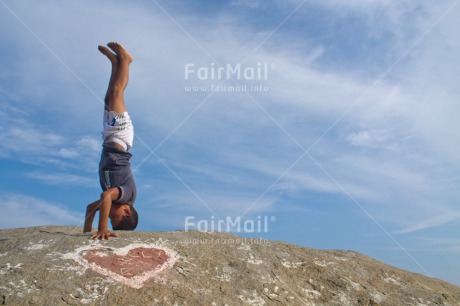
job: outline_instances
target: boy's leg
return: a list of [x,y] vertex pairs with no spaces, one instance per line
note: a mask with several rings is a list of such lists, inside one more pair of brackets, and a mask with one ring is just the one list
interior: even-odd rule
[[133,60],[133,58],[124,47],[120,44],[116,42],[112,42],[107,44],[108,47],[114,51],[117,56],[118,62],[116,69],[116,74],[114,77],[113,84],[110,84],[107,93],[106,98],[108,105],[109,110],[115,112],[119,114],[126,112],[126,107],[124,101],[124,91],[128,83],[129,77],[129,66]]
[[119,64],[117,55],[113,53],[106,47],[99,45],[98,50],[102,53],[107,56],[110,61],[112,65],[112,67],[110,79],[107,91],[104,99],[105,105],[104,110],[106,111],[110,111],[110,98],[109,94],[112,90],[116,78],[118,73],[118,64]]
[[102,46],[98,47],[101,52],[108,57],[112,64],[112,71],[109,84],[105,98],[105,110],[104,114],[102,135],[105,145],[120,148],[124,150],[128,150],[132,147],[134,132],[132,124],[129,116],[126,112],[126,107],[124,101],[124,91],[128,83],[129,75],[129,66],[133,59],[132,57],[120,43],[112,42],[106,45],[112,50]]

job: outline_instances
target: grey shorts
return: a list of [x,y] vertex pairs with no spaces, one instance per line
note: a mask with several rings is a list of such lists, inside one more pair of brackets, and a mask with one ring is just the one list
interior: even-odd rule
[[121,114],[111,111],[104,111],[103,124],[102,136],[104,143],[108,143],[112,142],[122,145],[126,152],[131,148],[133,144],[134,130],[129,114],[125,112]]

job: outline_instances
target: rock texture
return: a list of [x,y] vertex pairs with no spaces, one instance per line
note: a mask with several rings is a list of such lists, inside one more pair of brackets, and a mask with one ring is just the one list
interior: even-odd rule
[[244,238],[225,233],[189,231],[165,232],[120,232],[119,237],[106,241],[92,241],[76,227],[53,227],[49,226],[6,230],[0,230],[0,304],[13,305],[82,305],[252,305],[460,305],[460,288],[445,282],[398,269],[352,251],[327,251],[311,249],[281,242]]

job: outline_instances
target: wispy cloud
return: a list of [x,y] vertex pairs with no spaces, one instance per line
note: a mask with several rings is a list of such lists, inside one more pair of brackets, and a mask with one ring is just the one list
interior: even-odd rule
[[13,228],[29,226],[46,225],[78,225],[83,218],[83,214],[73,212],[67,209],[67,207],[61,204],[49,203],[41,199],[25,195],[2,193],[0,196],[0,208],[2,212],[0,216],[0,226],[3,228]]
[[434,250],[438,252],[447,253],[451,253],[460,254],[460,239],[456,238],[447,238],[435,237],[437,238],[429,237],[420,237],[419,240],[426,242],[426,247],[425,245],[426,250]]
[[[440,61],[446,54],[438,51],[433,54],[430,50],[439,50],[440,40],[437,35],[428,35],[409,56],[357,103],[340,124],[312,149],[312,154],[358,199],[371,209],[379,218],[402,228],[406,228],[453,209],[453,203],[444,196],[436,201],[433,191],[440,189],[438,182],[444,177],[451,177],[454,168],[446,168],[446,163],[456,165],[458,144],[452,141],[458,122],[454,117],[455,90],[441,93],[445,83],[442,78],[435,80],[428,74],[421,74],[424,63]],[[386,14],[394,14],[394,20],[388,24],[368,17],[362,22],[382,27],[378,31],[393,31],[406,42],[399,45],[396,40],[381,46],[391,56],[377,63],[382,65],[377,73],[369,75],[366,62],[358,63],[350,70],[323,68],[322,57],[328,55],[333,47],[324,43],[308,42],[301,46],[278,49],[268,43],[251,58],[248,64],[264,62],[277,64],[265,85],[269,86],[269,94],[253,95],[296,140],[306,147],[312,144],[330,124],[361,96],[386,68],[443,13],[442,8],[432,11],[427,6],[411,12],[416,3],[397,5],[384,1],[371,5],[360,0],[349,4],[350,9],[361,10],[369,16],[376,16],[383,6]],[[232,179],[232,175],[258,190],[269,186],[301,153],[293,142],[244,94],[219,94],[214,96],[159,150],[160,156],[167,156],[167,161],[177,165],[179,171],[192,174],[187,177],[196,181],[207,177],[219,182]],[[215,21],[216,27],[202,35],[189,17],[176,16],[199,40],[200,44],[212,55],[217,54],[219,61],[234,63],[248,54],[254,46],[246,41],[247,37],[238,31],[239,27],[224,17]],[[145,114],[156,119],[150,120],[140,116],[143,125],[162,131],[169,131],[203,98],[198,94],[178,92],[173,97],[160,97],[159,101],[168,100],[167,104],[154,102],[155,114]],[[198,64],[209,65],[209,58],[193,47],[184,52],[171,47],[170,53],[171,71],[177,70],[175,79],[168,73],[164,82],[148,75],[149,71],[139,71],[144,82],[133,85],[141,103],[134,107],[146,110],[152,107],[151,101],[144,101],[141,95],[148,96],[148,79],[152,84],[159,82],[180,90],[183,79],[183,65],[191,60]],[[283,192],[302,189],[335,194],[341,190],[330,181],[306,158],[299,163],[276,189]],[[439,25],[435,30],[447,37],[455,37],[455,27],[448,22]],[[192,44],[173,31],[167,39],[169,45]],[[297,33],[283,32],[285,38],[275,37],[290,47]],[[442,66],[442,71],[454,79],[455,66]],[[331,2],[329,8],[333,13],[342,14],[339,2]],[[157,67],[156,59],[144,57],[145,61]],[[421,11],[428,14],[423,22],[418,18]],[[224,43],[215,44],[217,36],[225,38]],[[435,201],[444,208],[438,210],[432,206]],[[310,57],[319,47],[322,51],[316,56]],[[419,30],[409,29],[408,23]],[[371,28],[362,31],[377,31]],[[214,189],[221,187],[210,184]],[[186,154],[179,148],[186,148]],[[400,217],[409,214],[410,218]],[[451,198],[456,196],[450,191]]]
[[[246,208],[250,206],[257,197],[258,193],[247,193],[231,191],[219,191],[211,192],[208,190],[198,190],[196,191],[207,205],[217,214],[213,214],[199,201],[190,197],[186,191],[176,191],[173,193],[166,192],[162,195],[153,195],[148,201],[140,203],[142,208],[144,221],[157,226],[177,227],[183,230],[186,216],[190,216],[198,220],[206,220],[210,222],[213,220],[226,220],[231,217],[233,221],[236,217],[241,217]],[[244,216],[244,220],[249,219],[257,219],[258,216],[269,216],[276,215],[275,207],[276,201],[276,197],[266,197],[259,202],[256,208],[248,214]]]
[[437,227],[448,224],[455,221],[459,221],[460,219],[460,211],[455,212],[451,211],[447,211],[444,215],[437,215],[434,217],[429,219],[425,219],[418,223],[402,229],[397,233],[404,234],[410,233],[434,227]]
[[259,0],[245,0],[247,1],[241,0],[234,0],[230,2],[230,5],[238,6],[242,6],[247,7],[251,9],[255,9],[259,8],[263,5],[263,1]]
[[[69,173],[58,173],[33,171],[26,174],[26,177],[30,178],[43,183],[54,186],[64,186],[83,187],[92,188],[97,187],[99,183],[97,179],[85,176],[77,175]],[[92,176],[96,178],[96,174]]]
[[35,114],[31,114],[29,110],[11,106],[5,106],[0,109],[1,126],[0,141],[1,155],[5,158],[9,158],[23,161],[29,163],[39,165],[47,164],[63,168],[77,168],[80,170],[97,171],[97,159],[101,149],[101,141],[94,136],[84,135],[78,135],[72,136],[54,132],[41,117],[38,121]]

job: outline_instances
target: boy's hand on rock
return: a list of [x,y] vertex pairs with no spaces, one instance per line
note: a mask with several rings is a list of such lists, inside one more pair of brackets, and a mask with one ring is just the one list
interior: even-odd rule
[[117,234],[110,231],[106,229],[104,230],[100,230],[95,234],[90,237],[91,239],[95,239],[95,240],[99,239],[103,240],[105,239],[109,240],[110,237],[118,237],[118,235]]

